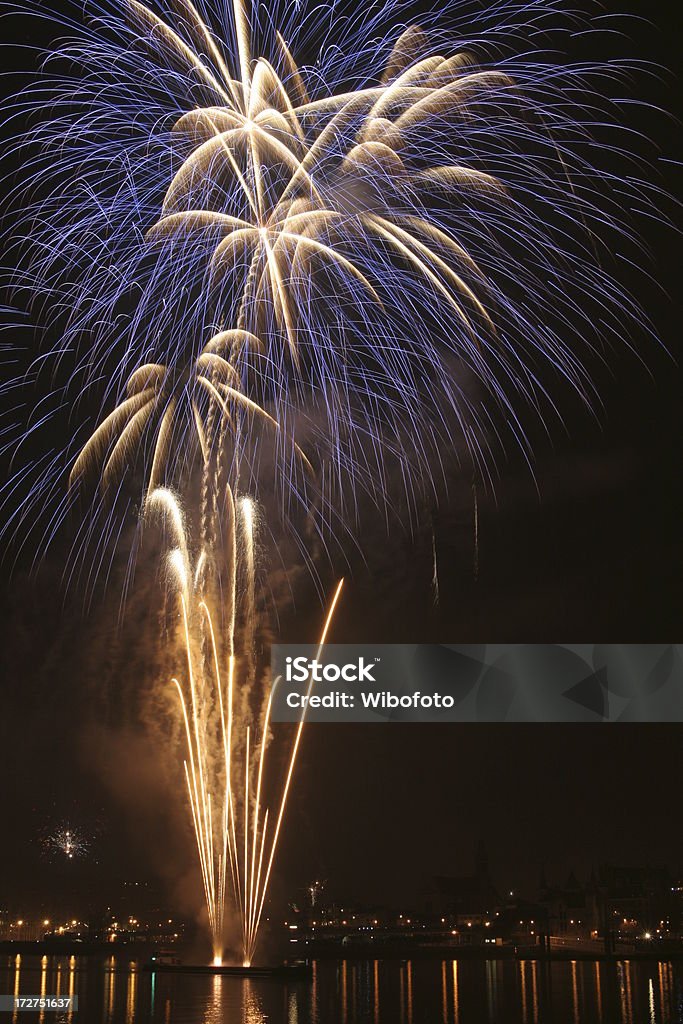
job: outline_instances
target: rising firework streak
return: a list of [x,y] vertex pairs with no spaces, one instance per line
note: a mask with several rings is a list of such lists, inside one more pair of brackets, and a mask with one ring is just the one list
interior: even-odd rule
[[[269,738],[272,688],[264,709],[245,699],[257,689],[252,646],[257,614],[254,603],[254,551],[256,514],[252,499],[230,500],[232,511],[228,558],[232,576],[225,636],[218,629],[227,616],[216,613],[204,591],[204,580],[198,560],[193,564],[182,512],[171,492],[159,489],[148,498],[148,514],[160,513],[170,528],[175,545],[168,554],[169,575],[180,607],[180,631],[185,657],[185,671],[173,680],[181,710],[186,747],[184,770],[213,943],[214,963],[222,964],[227,912],[233,904],[241,920],[243,965],[250,966],[256,948],[258,933],[306,716],[300,718],[286,765],[279,803],[266,808],[263,792]],[[240,573],[247,576],[242,592],[247,603],[241,637],[237,636],[238,591],[237,580]],[[332,598],[319,641],[319,651],[326,640],[342,587],[341,580]],[[244,565],[240,565],[237,549],[241,539]]]

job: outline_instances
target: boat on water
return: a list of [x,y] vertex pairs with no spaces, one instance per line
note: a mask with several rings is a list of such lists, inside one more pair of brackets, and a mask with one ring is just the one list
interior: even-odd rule
[[310,962],[305,960],[290,960],[278,965],[269,966],[251,965],[253,966],[200,964],[185,964],[174,954],[167,951],[155,951],[152,955],[146,969],[156,973],[186,973],[258,978],[271,978],[281,980],[305,980],[311,976],[312,970]]
[[162,949],[152,951],[148,967],[154,969],[158,969],[162,967],[182,966],[182,962],[174,950]]

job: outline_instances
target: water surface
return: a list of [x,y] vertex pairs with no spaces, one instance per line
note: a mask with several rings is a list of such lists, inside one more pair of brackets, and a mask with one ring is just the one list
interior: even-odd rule
[[245,979],[206,975],[151,975],[141,963],[120,953],[112,957],[0,956],[0,992],[25,995],[56,994],[78,995],[79,1010],[68,1015],[56,1012],[3,1014],[4,1020],[19,1024],[133,1024],[139,1022],[166,1024],[414,1024],[617,1024],[683,1024],[683,962],[621,961],[617,963],[461,960],[363,961],[316,961],[310,982],[285,983],[267,979]]

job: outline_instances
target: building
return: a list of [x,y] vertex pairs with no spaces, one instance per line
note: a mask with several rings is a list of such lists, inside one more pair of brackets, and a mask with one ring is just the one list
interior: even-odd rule
[[596,879],[594,873],[586,885],[581,884],[572,869],[564,885],[548,885],[543,872],[540,884],[539,903],[543,909],[549,935],[582,939],[596,938],[601,928],[602,920],[600,897]]
[[457,929],[478,929],[490,926],[501,904],[501,899],[490,873],[488,857],[483,843],[480,841],[477,848],[473,872],[467,875],[457,876],[436,876],[423,893],[423,917],[431,922],[442,923]]

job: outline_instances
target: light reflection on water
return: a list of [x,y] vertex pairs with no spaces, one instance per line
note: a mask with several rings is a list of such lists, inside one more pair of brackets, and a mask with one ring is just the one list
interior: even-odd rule
[[12,1013],[12,1024],[209,1024],[460,1024],[555,1024],[556,1020],[573,1024],[683,1024],[683,962],[625,961],[615,963],[582,961],[557,962],[500,960],[316,961],[309,982],[285,983],[270,979],[243,979],[217,975],[151,974],[137,961],[123,955],[85,958],[52,956],[0,955],[0,993],[19,995],[78,994],[78,1013],[30,1012]]

